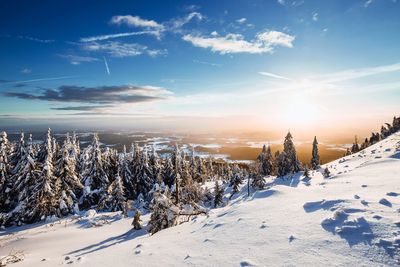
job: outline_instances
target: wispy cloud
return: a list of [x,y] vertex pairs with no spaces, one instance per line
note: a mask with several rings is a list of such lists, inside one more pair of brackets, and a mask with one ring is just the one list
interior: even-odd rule
[[62,103],[67,102],[94,104],[139,103],[165,99],[173,93],[161,87],[147,86],[142,86],[122,85],[120,86],[83,87],[75,86],[61,86],[56,89],[44,89],[38,94],[23,92],[6,92],[2,94],[8,97],[13,97],[28,100],[37,100]]
[[84,50],[98,52],[105,52],[113,57],[132,57],[142,55],[148,55],[153,57],[166,54],[168,51],[164,50],[151,49],[146,46],[141,45],[136,43],[125,43],[114,41],[110,41],[108,42],[101,42],[103,43],[97,42],[85,43],[81,46]]
[[132,36],[147,35],[153,35],[157,37],[159,36],[159,32],[157,31],[140,31],[138,32],[130,32],[113,34],[103,35],[94,36],[81,38],[80,41],[83,42],[88,42],[101,41],[111,39],[126,37]]
[[184,12],[185,11],[192,12],[197,10],[200,9],[200,6],[193,4],[189,5],[187,5],[183,7]]
[[312,16],[313,21],[318,21],[319,17],[319,14],[316,12],[314,12]]
[[375,0],[367,0],[366,2],[365,0],[364,7],[367,7],[372,4]]
[[110,75],[110,72],[108,64],[106,58],[103,56],[105,66],[107,74]]
[[51,43],[55,42],[55,40],[47,39],[42,39],[34,37],[28,36],[23,36],[19,35],[18,37],[17,35],[17,38],[31,41],[42,43]]
[[31,69],[27,68],[23,68],[21,71],[22,74],[29,74],[33,71]]
[[400,71],[400,63],[394,63],[396,64],[378,66],[374,67],[361,68],[357,69],[350,69],[342,71],[318,76],[317,79],[327,83],[339,82],[349,80],[362,78],[368,76],[386,73]]
[[261,75],[270,77],[278,79],[288,80],[292,80],[290,78],[283,76],[268,72],[257,72]]
[[237,19],[236,22],[240,24],[242,24],[246,22],[248,20],[245,18],[239,18],[241,19]]
[[78,65],[82,63],[83,62],[92,62],[100,60],[97,58],[85,56],[80,56],[68,54],[69,55],[58,54],[58,56],[67,60],[73,65]]
[[196,19],[199,21],[203,20],[204,18],[204,17],[201,13],[197,12],[192,12],[188,14],[185,17],[177,18],[172,19],[169,23],[165,23],[166,27],[164,28],[171,31],[175,31],[180,29],[186,24],[187,24],[194,19]]
[[110,108],[114,106],[110,105],[97,105],[95,106],[70,106],[58,107],[54,107],[50,108],[53,110],[68,111],[89,111],[100,110],[106,108]]
[[27,83],[40,82],[47,81],[58,80],[69,79],[79,77],[77,76],[62,76],[58,77],[42,78],[26,80],[12,81],[7,81],[1,83],[3,84],[18,84]]
[[174,18],[162,23],[152,20],[145,19],[138,16],[127,15],[123,15],[113,16],[110,21],[110,24],[119,25],[126,25],[131,27],[144,28],[144,31],[130,32],[126,32],[113,34],[109,34],[86,37],[81,38],[79,42],[90,42],[101,41],[118,38],[128,37],[132,36],[149,35],[155,36],[157,39],[161,39],[162,32],[169,32],[180,33],[183,26],[195,19],[199,21],[203,20],[204,16],[200,13],[194,11],[182,17]]
[[285,5],[285,0],[277,0],[277,2],[281,5]]
[[194,63],[203,64],[203,65],[207,65],[215,67],[221,67],[222,65],[223,64],[219,64],[210,62],[195,60],[193,60]]
[[220,53],[220,54],[243,53],[250,53],[254,54],[267,53],[271,53],[277,45],[292,48],[295,37],[278,31],[266,31],[258,33],[254,40],[248,41],[244,39],[243,35],[239,34],[233,34],[231,33],[224,36],[220,36],[216,34],[212,34],[211,36],[205,36],[188,34],[183,36],[183,40],[192,43],[195,47],[207,48],[211,49],[211,51]]
[[117,16],[113,16],[110,21],[111,24],[115,24],[119,25],[124,24],[128,26],[136,27],[151,28],[161,30],[165,27],[164,26],[153,20],[149,20],[138,17],[140,16],[123,15],[119,15]]

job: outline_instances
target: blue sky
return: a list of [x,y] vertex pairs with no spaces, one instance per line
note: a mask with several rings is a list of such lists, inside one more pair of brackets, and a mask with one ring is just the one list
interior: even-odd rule
[[390,118],[397,112],[400,98],[400,15],[400,3],[394,0],[314,1],[288,0],[242,1],[1,1],[0,6],[0,92],[0,119],[6,124],[18,124],[29,118],[30,122],[65,121],[77,121],[82,124],[100,124],[124,125],[134,122],[137,127],[163,127],[189,129],[201,125],[205,128],[259,128],[265,130],[272,126],[284,128],[328,127],[334,122],[350,125],[370,127],[379,121]]

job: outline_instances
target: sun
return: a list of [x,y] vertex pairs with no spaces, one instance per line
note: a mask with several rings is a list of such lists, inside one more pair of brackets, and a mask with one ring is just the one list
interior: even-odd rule
[[282,111],[281,109],[282,115],[281,122],[289,127],[294,126],[308,126],[316,123],[318,119],[318,115],[319,111],[317,106],[310,95],[304,93],[294,94],[290,96],[288,101],[284,105]]

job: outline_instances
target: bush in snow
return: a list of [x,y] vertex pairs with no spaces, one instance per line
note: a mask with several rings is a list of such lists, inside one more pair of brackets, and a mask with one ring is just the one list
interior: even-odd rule
[[324,170],[324,173],[323,174],[325,178],[329,178],[330,176],[330,172],[327,166]]
[[180,210],[171,200],[168,196],[168,192],[163,193],[159,192],[155,192],[150,208],[152,212],[148,225],[148,229],[149,233],[153,234],[161,230],[178,224],[179,214]]
[[140,218],[141,214],[139,210],[137,210],[134,216],[134,218],[132,224],[135,230],[139,230],[143,228],[141,226],[140,222],[141,224],[141,220]]

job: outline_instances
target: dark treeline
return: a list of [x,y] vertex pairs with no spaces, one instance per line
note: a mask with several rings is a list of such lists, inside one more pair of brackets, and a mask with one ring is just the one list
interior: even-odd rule
[[[285,179],[290,179],[294,173],[304,170],[304,175],[308,177],[308,169],[318,170],[320,163],[317,137],[313,140],[312,157],[310,164],[302,164],[298,159],[290,131],[285,137],[283,149],[272,154],[270,147],[265,145],[255,163],[250,165],[233,163],[207,158],[195,157],[193,151],[186,153],[175,146],[173,152],[167,156],[160,157],[153,148],[141,147],[133,143],[128,152],[125,146],[121,153],[111,148],[101,148],[98,136],[95,133],[91,144],[82,150],[77,136],[68,134],[61,145],[53,138],[49,129],[43,143],[33,143],[31,134],[27,140],[22,132],[19,142],[8,142],[6,132],[0,133],[0,225],[6,226],[37,222],[51,216],[61,217],[77,213],[82,210],[95,209],[99,211],[122,211],[125,215],[134,202],[153,212],[148,227],[148,232],[153,233],[170,226],[178,224],[181,218],[206,212],[205,207],[216,207],[223,205],[225,189],[230,188],[230,197],[239,192],[241,184],[245,181],[255,189],[263,189],[265,185],[265,176],[272,175]],[[395,117],[392,125],[382,126],[381,134],[375,133],[359,147],[356,141],[349,153],[354,153],[384,138],[400,129],[400,118]],[[212,181],[215,185],[213,193],[201,184]],[[329,177],[329,169],[324,169],[323,174]]]
[[372,132],[370,138],[366,137],[364,141],[363,141],[361,145],[359,144],[357,136],[355,136],[355,139],[351,148],[348,148],[345,154],[345,156],[355,153],[356,153],[376,143],[394,133],[400,130],[400,117],[394,117],[392,123],[393,124],[387,123],[384,124],[386,125],[382,125],[381,128],[380,132]]

